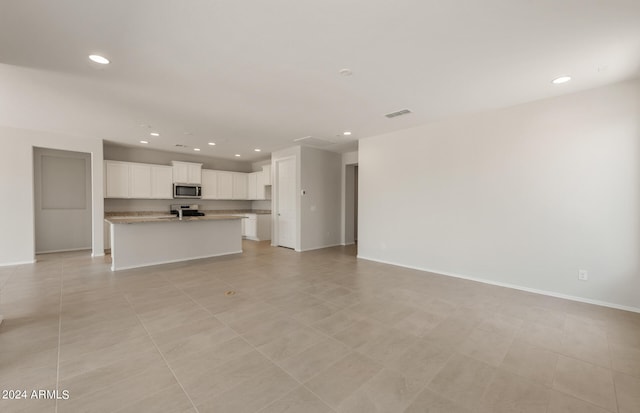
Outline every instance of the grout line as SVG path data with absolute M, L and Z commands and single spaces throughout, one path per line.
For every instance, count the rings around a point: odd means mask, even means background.
M 324 400 L 295 377 L 290 374 L 279 366 L 276 361 L 273 360 L 252 344 L 246 340 L 244 336 L 231 327 L 225 322 L 216 317 L 213 313 L 197 301 L 190 295 L 178 287 L 174 285 L 177 288 L 184 294 L 190 298 L 194 303 L 202 308 L 206 311 L 213 317 L 220 322 L 226 327 L 231 329 L 233 331 L 252 348 L 272 363 L 276 367 L 283 371 L 288 376 L 315 396 L 334 412 L 336 410 L 331 407 L 331 405 Z M 270 405 L 284 398 L 296 389 L 293 389 L 281 397 L 274 400 L 270 403 L 257 410 L 261 411 Z M 229 389 L 225 390 L 225 392 L 229 391 L 245 383 L 250 378 L 237 384 Z M 285 317 L 303 325 L 305 324 L 287 316 Z M 308 348 L 291 356 L 292 357 L 307 350 Z M 221 281 L 233 288 L 236 288 L 226 282 Z M 343 359 L 341 358 L 330 365 L 332 365 Z M 267 302 L 263 300 L 259 300 L 265 303 Z M 260 374 L 262 371 L 256 374 Z
M 614 388 L 614 393 L 616 405 L 616 411 L 619 413 L 620 411 L 620 404 L 618 398 L 618 393 L 614 375 L 617 371 L 613 369 L 613 362 L 611 344 L 608 332 L 605 332 L 605 336 L 606 340 L 609 359 L 610 369 L 612 379 L 612 383 Z
M 197 413 L 200 413 L 197 407 L 193 401 L 176 375 L 174 371 L 168 362 L 151 334 L 140 318 L 129 298 L 124 293 L 123 295 L 125 299 L 131 308 L 139 322 L 142 326 L 153 344 L 157 352 L 158 352 L 176 381 Z

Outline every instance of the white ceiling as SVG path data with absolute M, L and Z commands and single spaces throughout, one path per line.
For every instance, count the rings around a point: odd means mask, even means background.
M 145 137 L 151 148 L 184 152 L 200 146 L 202 155 L 237 159 L 258 160 L 269 152 L 295 144 L 292 140 L 306 136 L 336 142 L 326 148 L 342 152 L 354 148 L 358 139 L 424 123 L 447 116 L 496 108 L 591 88 L 634 77 L 640 73 L 640 0 L 393 0 L 308 1 L 300 0 L 174 0 L 0 0 L 0 125 L 50 131 L 135 145 Z M 91 53 L 103 54 L 113 62 L 101 67 L 86 58 Z M 565 85 L 551 85 L 552 78 L 569 73 L 574 79 Z M 389 120 L 383 114 L 407 108 L 414 113 Z M 338 74 L 345 67 L 354 71 L 349 77 Z M 148 137 L 150 131 L 162 133 L 158 138 Z M 187 144 L 190 149 L 176 149 L 175 144 Z M 354 131 L 350 138 L 341 135 L 344 130 Z

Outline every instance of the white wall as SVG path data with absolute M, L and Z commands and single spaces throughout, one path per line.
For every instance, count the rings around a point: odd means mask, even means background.
M 640 82 L 633 81 L 471 116 L 453 118 L 420 127 L 361 140 L 359 144 L 359 257 L 448 274 L 540 291 L 631 309 L 640 308 Z M 578 281 L 578 269 L 589 270 L 589 281 Z
M 103 151 L 102 140 L 89 138 L 83 139 L 49 133 L 4 127 L 0 126 L 0 144 L 2 148 L 0 154 L 0 266 L 33 262 L 35 257 L 33 173 L 33 146 L 38 147 L 92 153 L 92 248 L 94 256 L 103 255 Z
M 341 226 L 341 158 L 341 154 L 310 147 L 301 147 L 301 190 L 305 191 L 305 195 L 301 196 L 300 210 L 301 218 L 301 240 L 300 247 L 301 251 L 316 249 L 340 244 Z

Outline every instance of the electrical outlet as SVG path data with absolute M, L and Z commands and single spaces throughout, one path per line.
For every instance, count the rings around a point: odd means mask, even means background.
M 587 281 L 588 279 L 588 274 L 587 270 L 584 270 L 582 269 L 578 271 L 578 279 L 583 281 Z

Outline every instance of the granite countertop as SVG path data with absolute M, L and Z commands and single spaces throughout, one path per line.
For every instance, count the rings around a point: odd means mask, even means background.
M 165 211 L 123 211 L 119 212 L 105 212 L 105 218 L 109 219 L 117 217 L 120 218 L 147 217 L 162 217 L 171 216 Z M 242 210 L 200 210 L 207 215 L 221 215 L 244 214 L 248 213 L 257 214 L 272 214 L 271 210 L 249 210 L 246 209 Z
M 198 221 L 232 220 L 235 219 L 243 219 L 243 217 L 232 215 L 215 215 L 195 216 L 183 217 L 181 221 L 176 215 L 152 215 L 150 216 L 112 216 L 105 218 L 105 221 L 112 224 L 125 224 L 144 223 L 175 222 Z

